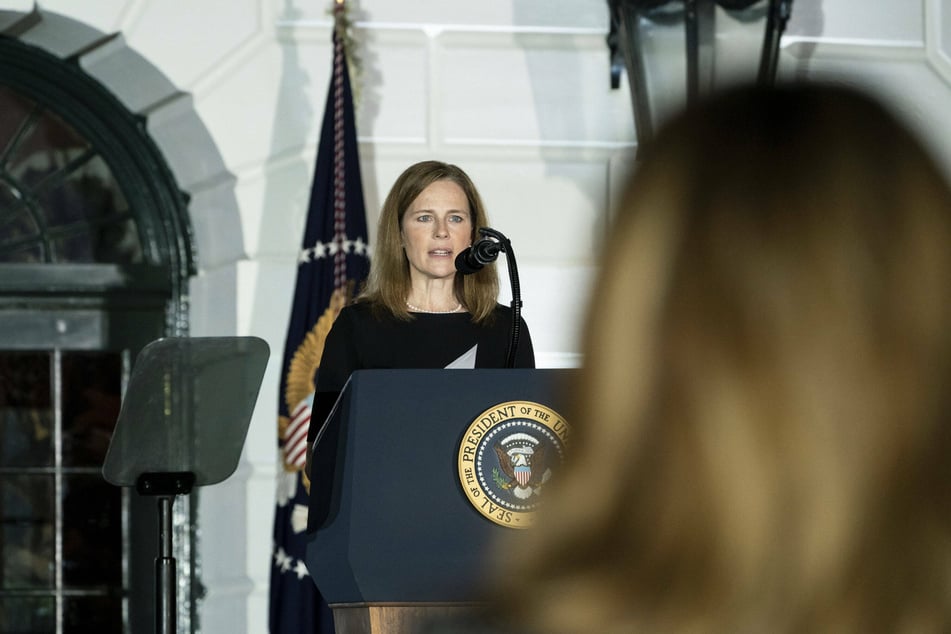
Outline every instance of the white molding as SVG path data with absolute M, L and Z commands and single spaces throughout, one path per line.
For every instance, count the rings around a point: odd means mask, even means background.
M 951 0 L 924 0 L 926 52 L 928 63 L 934 70 L 947 84 L 951 86 L 951 41 L 945 43 L 942 39 L 942 19 L 951 19 Z
M 523 148 L 578 150 L 605 150 L 610 151 L 631 149 L 636 147 L 636 142 L 586 141 L 558 140 L 531 140 L 476 138 L 460 138 L 448 137 L 442 142 L 446 145 L 474 146 L 489 148 L 503 147 L 510 148 L 514 147 Z
M 798 59 L 809 57 L 839 58 L 896 61 L 919 61 L 926 58 L 925 43 L 912 40 L 900 41 L 848 38 L 826 38 L 794 36 L 782 38 L 782 52 Z
M 603 48 L 607 55 L 608 48 L 605 39 L 608 33 L 607 29 L 533 26 L 455 25 L 415 23 L 355 22 L 351 25 L 358 49 L 364 47 L 363 38 L 380 38 L 389 42 L 403 42 L 418 37 L 433 41 L 439 40 L 441 46 L 466 45 L 473 41 L 484 45 L 489 42 L 496 43 L 517 42 L 520 47 L 563 46 L 566 40 L 572 41 L 574 48 Z M 278 20 L 275 25 L 278 40 L 282 42 L 327 41 L 332 26 L 330 22 L 319 20 Z
M 608 29 L 547 26 L 485 25 L 473 24 L 469 25 L 405 22 L 354 21 L 351 26 L 355 29 L 381 31 L 421 31 L 434 36 L 443 33 L 496 33 L 518 35 L 533 34 L 581 36 L 594 35 L 602 37 L 608 34 Z M 329 30 L 333 23 L 329 20 L 302 19 L 304 20 L 278 20 L 275 25 L 278 29 L 287 31 L 302 30 Z
M 193 79 L 190 85 L 181 87 L 195 95 L 196 103 L 200 101 L 257 54 L 264 48 L 274 43 L 274 36 L 270 29 L 266 26 L 269 22 L 267 12 L 269 8 L 267 2 L 261 2 L 258 7 L 258 21 L 257 30 L 231 51 L 225 60 Z
M 581 368 L 583 361 L 583 355 L 579 353 L 555 352 L 536 352 L 536 367 L 542 369 L 568 369 Z

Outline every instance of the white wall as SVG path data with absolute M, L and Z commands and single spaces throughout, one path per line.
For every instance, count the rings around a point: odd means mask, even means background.
M 271 525 L 276 477 L 276 415 L 278 372 L 313 161 L 330 71 L 330 0 L 40 0 L 41 22 L 23 30 L 21 37 L 63 56 L 81 52 L 81 63 L 135 111 L 148 115 L 149 129 L 165 153 L 182 188 L 190 193 L 200 270 L 191 287 L 192 335 L 258 335 L 269 341 L 273 354 L 238 472 L 228 482 L 202 491 L 200 549 L 208 593 L 200 615 L 205 633 L 266 631 Z M 368 218 L 372 226 L 389 185 L 406 165 L 428 157 L 456 162 L 471 174 L 487 202 L 493 225 L 511 238 L 518 258 L 525 308 L 540 364 L 549 368 L 579 364 L 576 335 L 613 195 L 632 158 L 636 141 L 626 79 L 619 90 L 610 90 L 607 46 L 607 3 L 603 0 L 500 0 L 477 2 L 434 0 L 350 0 L 362 62 L 358 127 Z M 780 65 L 780 74 L 814 76 L 869 85 L 898 107 L 951 167 L 951 0 L 795 0 Z M 0 0 L 0 30 L 18 23 L 34 4 L 26 0 Z

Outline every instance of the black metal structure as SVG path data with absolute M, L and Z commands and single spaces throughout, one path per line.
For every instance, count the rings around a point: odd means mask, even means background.
M 643 25 L 683 23 L 685 31 L 686 81 L 686 101 L 689 106 L 713 88 L 709 83 L 712 73 L 716 7 L 748 20 L 766 18 L 766 25 L 757 81 L 763 85 L 771 85 L 775 80 L 780 39 L 791 13 L 792 0 L 608 0 L 610 15 L 610 30 L 607 40 L 610 52 L 611 86 L 615 89 L 620 88 L 620 75 L 623 68 L 627 69 L 639 144 L 644 145 L 653 137 L 655 123 L 650 109 L 641 30 Z

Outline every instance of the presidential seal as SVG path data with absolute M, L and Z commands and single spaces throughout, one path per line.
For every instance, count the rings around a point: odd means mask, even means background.
M 534 512 L 542 500 L 544 487 L 558 470 L 562 464 L 570 430 L 563 417 L 553 410 L 539 403 L 524 401 L 511 401 L 496 405 L 477 416 L 463 435 L 458 454 L 458 474 L 463 491 L 474 508 L 485 517 L 499 525 L 514 528 L 526 528 L 531 525 Z

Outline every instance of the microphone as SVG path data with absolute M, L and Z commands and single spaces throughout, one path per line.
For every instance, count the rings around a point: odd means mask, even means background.
M 505 368 L 513 368 L 518 344 L 521 318 L 520 314 L 522 306 L 517 268 L 510 241 L 502 233 L 487 227 L 479 228 L 480 237 L 475 243 L 458 254 L 455 260 L 455 268 L 464 275 L 474 273 L 482 269 L 487 264 L 495 261 L 502 250 L 506 253 L 506 257 L 512 293 L 512 315 L 511 336 L 506 357 Z
M 501 250 L 501 243 L 485 238 L 481 238 L 475 242 L 472 246 L 468 247 L 458 254 L 455 260 L 455 266 L 458 271 L 465 275 L 471 274 L 479 271 L 487 264 L 496 260 Z

